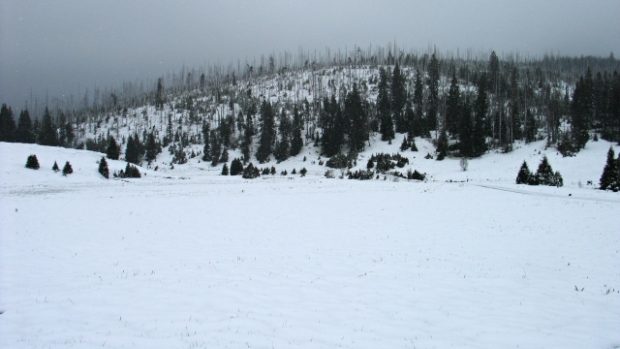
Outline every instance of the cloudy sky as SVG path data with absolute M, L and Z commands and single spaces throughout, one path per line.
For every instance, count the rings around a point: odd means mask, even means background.
M 534 55 L 549 53 L 608 56 L 611 52 L 620 57 L 620 0 L 385 0 L 381 1 L 363 0 L 114 0 L 0 0 L 0 100 L 20 108 L 31 92 L 36 95 L 82 94 L 85 87 L 118 85 L 122 81 L 154 77 L 184 66 L 200 66 L 209 62 L 223 62 L 254 57 L 284 50 L 296 52 L 300 46 L 306 49 L 343 48 L 355 45 L 384 44 L 395 39 L 401 47 L 425 50 L 430 44 L 447 51 L 471 49 L 478 51 L 518 52 Z

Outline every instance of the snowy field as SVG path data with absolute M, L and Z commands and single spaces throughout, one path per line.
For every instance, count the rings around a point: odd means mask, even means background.
M 435 179 L 427 182 L 355 181 L 323 178 L 324 167 L 310 168 L 308 177 L 269 177 L 249 181 L 239 178 L 217 176 L 217 171 L 193 165 L 167 173 L 150 171 L 140 180 L 104 180 L 96 173 L 98 153 L 27 145 L 0 144 L 0 277 L 0 348 L 530 348 L 620 348 L 620 195 L 588 188 L 586 180 L 598 181 L 609 145 L 600 143 L 576 158 L 564 159 L 549 154 L 551 165 L 565 176 L 565 188 L 516 186 L 512 182 L 523 159 L 535 170 L 541 157 L 536 144 L 507 155 L 491 154 L 482 159 L 470 161 L 470 171 L 460 172 L 456 158 L 445 162 L 414 160 L 412 165 Z M 71 160 L 75 173 L 66 178 L 49 170 L 55 159 L 62 169 L 65 160 Z M 42 167 L 38 172 L 22 168 L 28 154 L 36 152 Z M 125 167 L 122 162 L 110 161 L 111 170 Z M 446 179 L 471 179 L 465 183 L 445 183 Z

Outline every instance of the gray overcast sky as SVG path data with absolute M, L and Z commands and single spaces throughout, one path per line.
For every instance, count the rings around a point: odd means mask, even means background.
M 369 43 L 382 45 L 395 39 L 401 47 L 424 50 L 433 43 L 441 50 L 472 49 L 477 51 L 495 49 L 499 52 L 515 52 L 537 55 L 548 53 L 607 56 L 612 51 L 617 57 L 620 52 L 620 0 L 386 0 L 382 1 L 362 0 L 179 0 L 175 1 L 151 0 L 0 0 L 0 102 L 7 102 L 20 109 L 32 89 L 35 95 L 44 96 L 47 90 L 50 96 L 80 92 L 86 87 L 116 85 L 123 81 L 154 77 L 185 66 L 199 66 L 207 62 L 243 59 L 282 50 L 296 52 L 299 47 L 314 49 L 351 47 L 356 44 L 366 48 Z

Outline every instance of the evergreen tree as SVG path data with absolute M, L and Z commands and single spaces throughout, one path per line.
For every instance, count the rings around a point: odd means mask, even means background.
M 419 135 L 419 132 L 416 132 L 418 126 L 415 119 L 415 114 L 409 101 L 407 104 L 405 112 L 405 121 L 407 125 L 407 135 L 409 139 L 413 139 L 414 137 Z
M 426 116 L 428 124 L 428 129 L 433 130 L 437 129 L 437 116 L 439 104 L 439 83 L 440 71 L 439 62 L 437 58 L 435 53 L 432 54 L 429 66 L 429 70 L 428 87 L 429 88 L 428 103 L 427 107 L 428 107 Z
M 405 86 L 405 78 L 402 74 L 397 62 L 392 72 L 391 91 L 391 109 L 393 117 L 395 121 L 396 127 L 397 132 L 403 133 L 408 131 L 407 128 L 407 124 L 403 115 L 403 111 L 405 106 L 407 94 Z
M 423 100 L 423 88 L 422 77 L 420 71 L 416 69 L 416 79 L 414 85 L 414 92 L 413 101 L 415 110 L 415 123 L 410 126 L 413 128 L 415 127 L 415 131 L 414 136 L 428 136 L 428 129 L 427 127 L 428 123 L 424 123 L 423 118 L 423 111 L 424 107 Z
M 601 190 L 611 190 L 616 191 L 620 190 L 620 180 L 619 173 L 618 162 L 615 158 L 614 150 L 611 146 L 607 155 L 607 161 L 605 166 L 601 177 L 599 182 Z
M 588 131 L 588 122 L 591 116 L 591 91 L 588 81 L 582 77 L 577 83 L 573 95 L 571 110 L 571 125 L 573 145 L 579 150 L 584 148 L 589 138 Z
M 156 159 L 156 157 L 159 152 L 159 146 L 156 141 L 153 132 L 152 132 L 148 135 L 145 149 L 146 147 L 145 159 L 149 164 Z
M 538 129 L 536 119 L 535 119 L 533 114 L 530 109 L 527 109 L 526 114 L 525 140 L 527 143 L 535 141 Z
M 248 162 L 251 157 L 251 151 L 252 141 L 254 133 L 253 123 L 251 114 L 248 113 L 244 127 L 244 131 L 242 145 L 242 153 L 244 162 Z
M 556 185 L 556 180 L 554 171 L 550 165 L 546 156 L 544 156 L 537 170 L 536 175 L 536 180 L 538 184 L 545 185 Z
M 49 111 L 46 106 L 44 113 L 41 126 L 41 130 L 39 134 L 39 144 L 43 145 L 54 146 L 58 146 L 59 144 L 57 132 L 56 127 L 53 122 Z
M 59 172 L 60 170 L 58 165 L 56 161 L 55 160 L 52 168 L 52 170 L 55 172 Z
M 261 106 L 261 130 L 260 141 L 258 149 L 256 155 L 257 160 L 261 163 L 268 161 L 270 156 L 272 152 L 273 145 L 275 138 L 275 130 L 274 113 L 271 104 L 266 101 L 264 101 Z
M 472 135 L 472 142 L 473 156 L 480 156 L 487 150 L 486 145 L 486 136 L 485 127 L 487 119 L 488 106 L 488 102 L 486 88 L 486 77 L 482 76 L 478 86 L 478 92 L 475 104 L 475 116 Z
M 380 123 L 381 140 L 385 141 L 389 141 L 395 138 L 392 117 L 390 114 L 390 102 L 388 94 L 388 88 L 387 73 L 382 67 L 380 70 L 380 81 L 378 87 L 377 107 L 377 111 L 379 115 Z
M 446 107 L 446 130 L 455 136 L 458 132 L 460 108 L 460 92 L 459 88 L 458 81 L 455 74 L 453 74 L 451 83 L 447 98 Z
M 226 176 L 230 175 L 229 174 L 229 172 L 228 167 L 226 163 L 224 163 L 224 166 L 223 164 L 221 175 Z
M 0 111 L 0 141 L 11 142 L 15 140 L 15 135 L 16 129 L 15 122 L 12 109 L 5 104 L 2 104 Z
M 128 162 L 135 164 L 139 164 L 139 157 L 140 159 L 139 153 L 138 144 L 137 146 L 136 141 L 132 135 L 129 135 L 126 146 L 125 155 L 125 160 Z
M 463 103 L 460 119 L 459 126 L 459 145 L 460 155 L 463 157 L 474 157 L 473 136 L 473 123 L 470 103 L 468 99 L 466 98 Z
M 407 135 L 405 135 L 401 144 L 400 149 L 401 151 L 405 151 L 409 149 L 410 147 L 409 141 L 408 140 Z
M 63 175 L 66 176 L 73 173 L 73 170 L 71 164 L 67 161 L 64 166 L 62 172 Z
M 282 109 L 280 116 L 279 125 L 278 129 L 280 134 L 280 139 L 276 147 L 275 152 L 275 157 L 278 162 L 284 161 L 289 157 L 290 151 L 290 143 L 291 125 L 284 109 Z
M 118 160 L 120 155 L 120 148 L 113 136 L 109 136 L 107 149 L 106 150 L 106 156 L 110 159 L 114 160 Z
M 127 162 L 126 166 L 125 171 L 121 171 L 121 177 L 130 178 L 141 178 L 141 174 L 137 167 L 134 166 Z
M 345 119 L 350 120 L 351 129 L 349 139 L 351 152 L 355 153 L 364 149 L 364 144 L 368 139 L 368 117 L 362 105 L 361 99 L 356 84 L 353 85 L 353 90 L 347 94 L 345 101 L 345 111 L 344 109 Z
M 211 162 L 212 166 L 216 166 L 220 161 L 221 151 L 222 151 L 218 133 L 216 130 L 211 130 L 210 138 L 211 144 L 210 149 L 211 147 Z
M 31 119 L 28 110 L 21 111 L 18 121 L 18 124 L 16 132 L 16 141 L 23 143 L 35 143 L 35 135 L 33 131 L 33 127 Z
M 244 169 L 243 171 L 242 178 L 247 179 L 252 179 L 258 177 L 260 174 L 259 169 L 257 168 L 250 162 Z
M 292 131 L 292 138 L 290 154 L 291 156 L 295 156 L 299 154 L 303 146 L 302 131 L 304 127 L 303 123 L 303 119 L 302 119 L 298 110 L 297 106 L 295 106 L 293 114 L 294 114 L 293 120 Z
M 107 162 L 105 158 L 106 157 L 102 157 L 99 163 L 98 171 L 104 178 L 108 179 L 109 177 L 109 170 Z
M 156 99 L 155 104 L 156 108 L 162 110 L 165 102 L 164 88 L 163 83 L 163 78 L 159 77 L 157 82 Z
M 241 160 L 237 158 L 236 158 L 231 162 L 230 171 L 230 175 L 232 176 L 241 175 L 243 171 L 244 168 Z
M 220 157 L 219 162 L 222 163 L 227 163 L 228 161 L 229 156 L 228 151 L 226 148 L 224 148 Z
M 25 166 L 26 168 L 38 170 L 40 167 L 38 160 L 36 156 L 37 155 L 32 154 L 27 157 L 26 165 Z
M 500 67 L 499 60 L 494 50 L 492 52 L 489 59 L 489 71 L 490 75 L 489 78 L 491 93 L 498 93 L 500 74 Z
M 202 160 L 205 161 L 212 161 L 211 150 L 210 133 L 210 129 L 209 122 L 205 122 L 203 125 L 203 130 L 202 128 L 203 135 L 203 139 L 204 143 Z
M 524 161 L 518 173 L 516 180 L 516 184 L 529 184 L 532 176 L 532 174 L 529 169 L 527 163 Z
M 518 70 L 516 67 L 512 69 L 510 80 L 510 108 L 511 128 L 512 136 L 510 139 L 511 141 L 517 139 L 522 139 L 523 135 L 521 128 L 522 128 L 521 116 L 519 106 L 520 102 L 519 97 L 518 74 Z
M 448 139 L 445 130 L 442 130 L 438 139 L 436 152 L 437 150 L 437 160 L 440 161 L 444 159 L 447 154 L 448 146 Z

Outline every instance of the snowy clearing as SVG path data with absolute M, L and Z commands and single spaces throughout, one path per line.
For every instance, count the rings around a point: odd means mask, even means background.
M 1 156 L 7 161 L 0 174 L 0 343 L 1 348 L 272 348 L 614 348 L 620 345 L 620 196 L 577 186 L 574 171 L 549 158 L 568 180 L 565 188 L 516 186 L 510 183 L 524 157 L 512 155 L 515 171 L 495 180 L 502 167 L 487 165 L 493 184 L 482 180 L 484 175 L 472 170 L 481 180 L 468 183 L 369 181 L 363 182 L 323 178 L 318 167 L 309 177 L 271 177 L 252 181 L 206 174 L 198 168 L 186 170 L 187 180 L 173 179 L 152 171 L 141 180 L 103 180 L 96 175 L 97 153 L 36 146 L 0 144 Z M 75 174 L 66 178 L 48 169 L 53 161 L 74 163 Z M 22 168 L 26 156 L 34 150 L 43 166 L 38 172 Z M 495 162 L 505 157 L 492 156 L 471 163 Z M 452 165 L 429 161 L 428 166 L 458 166 L 455 159 Z M 110 168 L 122 168 L 124 163 L 110 161 Z M 447 177 L 437 169 L 434 177 Z M 574 168 L 579 168 L 579 158 L 574 158 Z

